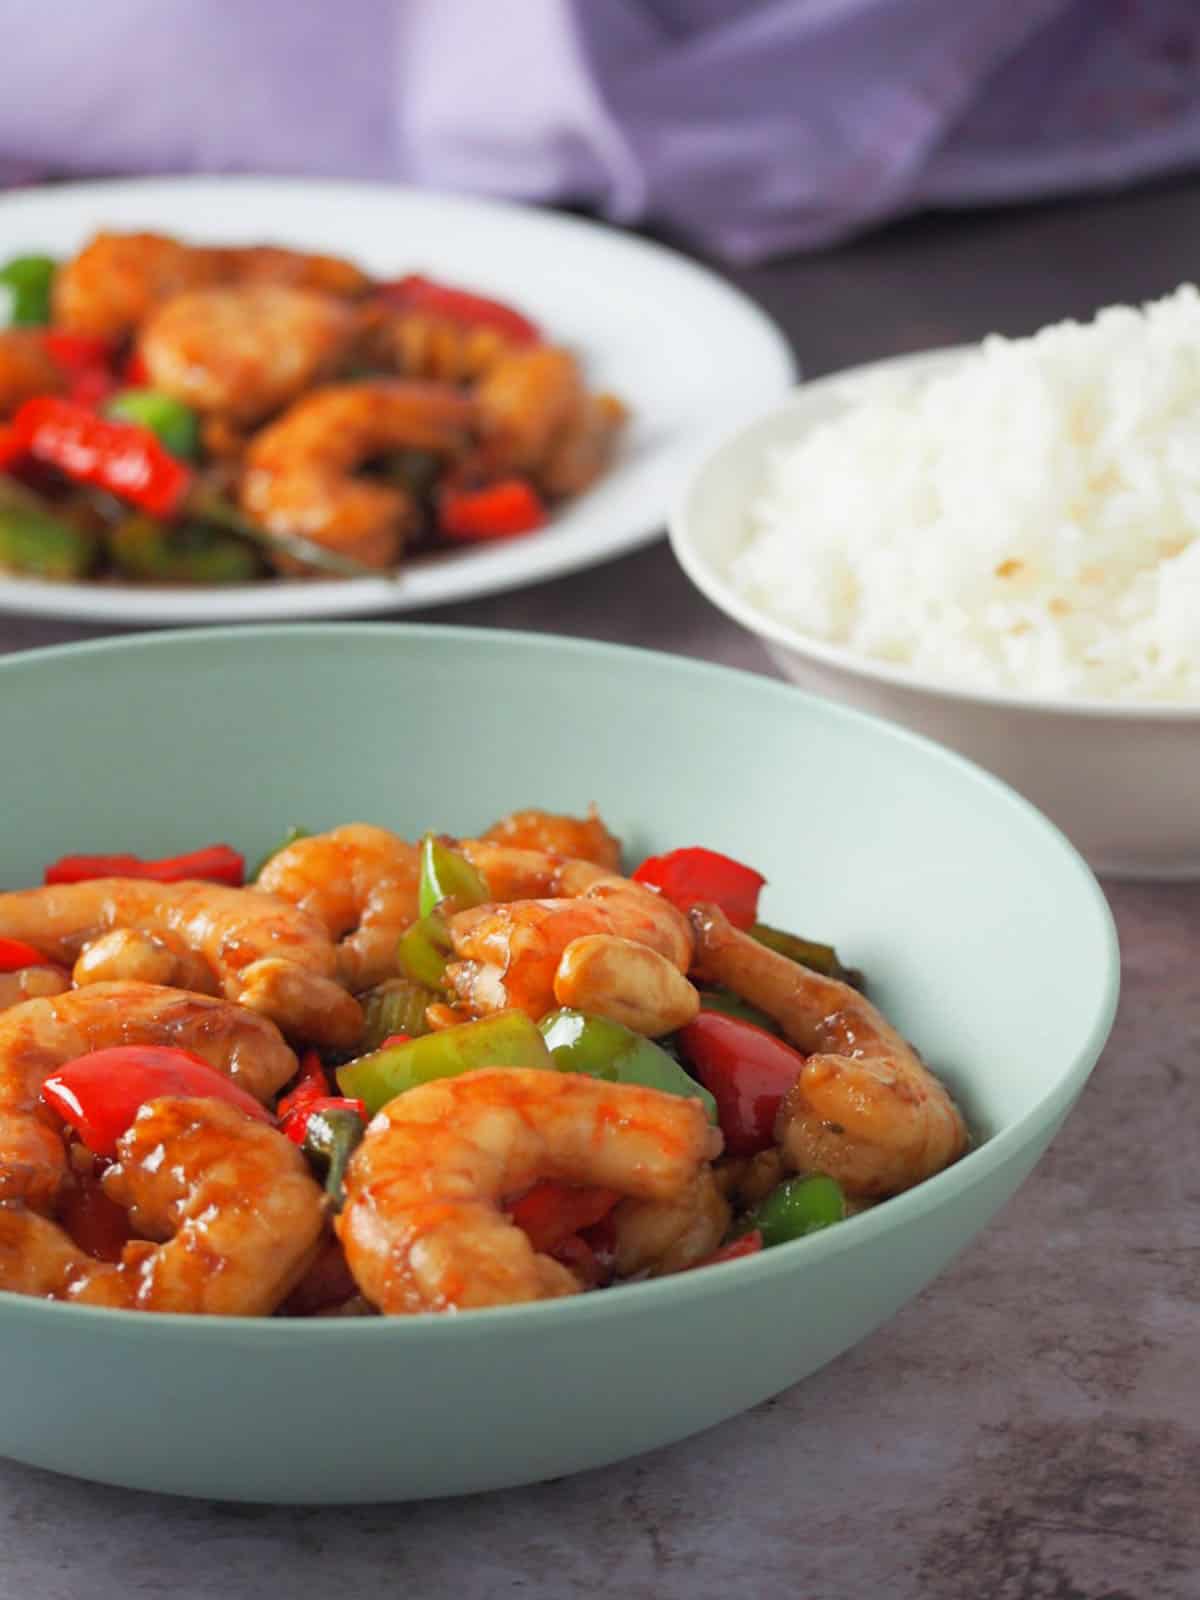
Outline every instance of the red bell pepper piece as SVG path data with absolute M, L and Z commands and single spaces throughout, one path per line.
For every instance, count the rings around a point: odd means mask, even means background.
M 544 526 L 547 516 L 545 504 L 534 488 L 522 478 L 505 479 L 476 490 L 445 489 L 439 498 L 437 511 L 438 531 L 446 538 L 470 542 L 517 537 Z
M 104 337 L 50 328 L 43 333 L 43 345 L 66 379 L 64 398 L 70 403 L 93 411 L 116 390 L 118 383 L 112 366 L 116 347 Z
M 28 458 L 25 443 L 14 427 L 0 424 L 0 471 L 7 471 Z
M 537 1183 L 509 1208 L 512 1219 L 527 1235 L 535 1250 L 551 1254 L 570 1237 L 596 1224 L 606 1217 L 621 1197 L 617 1191 L 597 1186 L 576 1186 L 549 1180 Z
M 191 471 L 165 449 L 151 429 L 98 416 L 86 407 L 54 395 L 39 395 L 24 402 L 13 419 L 13 427 L 29 456 L 56 469 L 73 481 L 99 487 L 157 517 L 171 517 L 180 511 L 194 479 Z
M 514 343 L 532 343 L 540 340 L 540 330 L 533 322 L 508 305 L 463 289 L 439 283 L 417 273 L 379 286 L 379 292 L 385 301 L 400 308 L 470 326 L 488 327 L 504 335 Z
M 0 973 L 10 973 L 34 966 L 55 964 L 48 957 L 34 947 L 20 940 L 0 936 Z
M 753 1255 L 763 1251 L 763 1237 L 760 1230 L 754 1229 L 723 1246 L 708 1256 L 693 1264 L 691 1270 Z
M 353 1112 L 365 1125 L 369 1119 L 365 1104 L 361 1099 L 328 1095 L 314 1095 L 302 1099 L 285 1113 L 280 1123 L 280 1130 L 291 1140 L 300 1146 L 304 1143 L 307 1133 L 309 1118 L 314 1114 L 331 1110 L 347 1110 Z
M 94 412 L 118 390 L 118 384 L 109 372 L 102 368 L 88 368 L 74 375 L 65 391 L 65 398 L 73 404 Z
M 114 345 L 105 337 L 48 328 L 43 335 L 44 347 L 53 360 L 65 373 L 76 373 L 99 368 L 111 371 L 111 364 L 114 353 Z
M 409 1042 L 412 1036 L 403 1032 L 398 1032 L 390 1035 L 384 1038 L 376 1048 L 380 1050 Z
M 318 1098 L 329 1097 L 333 1094 L 333 1087 L 317 1052 L 311 1048 L 301 1055 L 297 1077 L 290 1090 L 277 1101 L 276 1116 L 282 1121 L 294 1111 Z
M 57 1220 L 74 1242 L 88 1254 L 97 1259 L 112 1262 L 120 1261 L 124 1246 L 133 1236 L 128 1216 L 124 1209 L 108 1197 L 100 1184 L 98 1172 L 75 1173 L 75 1184 L 66 1189 L 58 1205 Z
M 646 858 L 632 875 L 634 881 L 656 888 L 683 912 L 696 904 L 713 903 L 719 906 L 734 927 L 747 930 L 756 922 L 759 893 L 766 880 L 756 870 L 720 853 L 701 847 L 684 847 L 660 856 Z
M 121 388 L 142 388 L 151 386 L 150 374 L 141 353 L 135 348 L 127 358 L 121 376 Z
M 748 1022 L 713 1011 L 702 1011 L 675 1036 L 683 1059 L 695 1077 L 713 1094 L 728 1154 L 747 1157 L 772 1146 L 774 1139 L 774 1127 L 781 1101 L 794 1084 L 807 1057 L 766 1030 Z
M 45 869 L 44 884 L 76 883 L 102 877 L 128 877 L 163 882 L 175 882 L 194 879 L 216 882 L 240 888 L 245 882 L 245 865 L 243 856 L 226 844 L 217 844 L 178 856 L 149 860 L 130 854 L 66 855 Z
M 96 1155 L 114 1157 L 118 1138 L 131 1126 L 142 1104 L 161 1097 L 194 1097 L 222 1099 L 258 1120 L 271 1121 L 268 1111 L 248 1093 L 191 1052 L 171 1047 L 133 1045 L 101 1050 L 79 1057 L 49 1076 L 42 1085 L 41 1099 L 77 1132 L 84 1145 Z

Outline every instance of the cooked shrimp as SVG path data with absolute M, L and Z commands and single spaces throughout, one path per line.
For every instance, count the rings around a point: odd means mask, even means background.
M 216 985 L 212 972 L 202 957 L 175 938 L 169 944 L 165 938 L 131 927 L 119 926 L 89 941 L 73 965 L 72 976 L 76 986 L 106 982 L 134 981 L 205 993 L 215 993 Z
M 0 1200 L 22 1198 L 38 1209 L 52 1203 L 66 1170 L 65 1149 L 56 1129 L 38 1114 L 38 1099 L 44 1078 L 71 1060 L 99 1049 L 128 1044 L 167 1045 L 189 1050 L 264 1102 L 296 1073 L 296 1058 L 269 1020 L 226 1001 L 138 983 L 100 984 L 52 997 L 33 999 L 0 1014 Z
M 638 1275 L 659 1276 L 687 1269 L 713 1253 L 720 1245 L 731 1222 L 731 1208 L 716 1181 L 711 1167 L 703 1167 L 684 1191 L 670 1198 L 653 1200 L 623 1199 L 612 1212 L 615 1270 L 619 1279 Z
M 584 387 L 578 364 L 568 351 L 546 344 L 516 348 L 496 362 L 475 390 L 480 429 L 489 457 L 497 472 L 512 471 L 536 475 L 548 458 L 554 443 L 574 421 L 584 401 Z
M 70 330 L 119 339 L 132 332 L 157 305 L 176 293 L 218 282 L 223 274 L 219 251 L 189 246 L 169 237 L 148 233 L 125 234 L 101 232 L 55 273 L 52 293 L 54 325 Z
M 575 938 L 564 948 L 553 977 L 553 995 L 559 1005 L 587 1013 L 598 1013 L 650 1037 L 675 1031 L 695 1019 L 700 1005 L 698 991 L 662 953 L 634 940 L 600 932 Z
M 492 902 L 455 914 L 448 925 L 456 961 L 447 966 L 447 978 L 458 997 L 482 1013 L 513 1006 L 539 1018 L 555 1004 L 575 1004 L 651 1034 L 671 1031 L 694 1016 L 699 998 L 683 976 L 691 962 L 692 942 L 686 918 L 658 894 L 589 862 L 512 848 L 484 840 L 468 840 L 461 847 L 487 882 Z M 575 952 L 574 943 L 598 936 L 607 943 Z
M 621 843 L 609 832 L 593 805 L 586 818 L 553 813 L 535 808 L 522 809 L 502 817 L 480 836 L 481 840 L 514 848 L 541 851 L 593 863 L 613 872 L 620 870 Z
M 371 280 L 361 269 L 343 258 L 269 245 L 229 247 L 217 251 L 223 276 L 229 281 L 256 284 L 277 284 L 305 290 L 340 299 L 355 300 L 370 288 Z
M 62 372 L 47 350 L 42 330 L 38 328 L 10 328 L 0 331 L 0 419 L 9 416 L 26 400 L 36 395 L 58 391 L 63 385 Z
M 53 1221 L 22 1207 L 0 1205 L 0 1289 L 75 1303 L 145 1311 L 226 1315 L 270 1315 L 303 1275 L 314 1258 L 325 1227 L 325 1199 L 297 1148 L 283 1134 L 223 1101 L 169 1097 L 147 1102 L 117 1144 L 117 1161 L 101 1179 L 106 1195 L 127 1210 L 135 1230 L 144 1236 L 125 1245 L 119 1263 L 104 1262 L 87 1255 Z
M 53 289 L 53 322 L 62 328 L 120 339 L 133 332 L 158 305 L 181 292 L 218 284 L 246 282 L 283 284 L 332 296 L 353 298 L 366 289 L 369 280 L 355 267 L 340 259 L 267 246 L 220 248 L 189 245 L 169 237 L 148 233 L 100 233 L 56 272 Z
M 354 479 L 352 472 L 372 457 L 410 447 L 452 457 L 463 450 L 472 413 L 471 401 L 448 386 L 389 379 L 321 387 L 304 396 L 252 440 L 245 456 L 241 503 L 246 513 L 271 532 L 301 535 L 380 569 L 393 565 L 405 538 L 415 529 L 416 510 L 410 495 L 398 486 Z
M 376 304 L 361 308 L 358 351 L 366 365 L 409 377 L 477 387 L 482 438 L 479 462 L 485 473 L 518 471 L 530 474 L 549 497 L 560 498 L 582 492 L 606 469 L 628 412 L 613 394 L 587 395 L 576 359 L 567 350 L 513 340 L 495 327 L 465 324 Z
M 366 364 L 409 378 L 457 384 L 478 381 L 515 347 L 512 340 L 499 330 L 483 325 L 472 325 L 376 303 L 361 308 L 358 347 Z
M 221 413 L 237 424 L 251 424 L 276 411 L 330 373 L 347 348 L 354 332 L 353 314 L 342 302 L 313 291 L 268 282 L 202 288 L 172 297 L 152 313 L 142 329 L 138 347 L 153 385 L 203 413 Z
M 943 1084 L 927 1069 L 915 1051 L 857 990 L 804 968 L 731 927 L 717 907 L 700 906 L 690 913 L 697 944 L 697 974 L 725 985 L 773 1017 L 787 1038 L 809 1057 L 780 1110 L 775 1135 L 795 1170 L 828 1174 L 837 1180 L 851 1197 L 876 1200 L 911 1187 L 957 1160 L 968 1146 L 964 1120 Z
M 0 974 L 0 1013 L 28 1000 L 63 993 L 72 986 L 70 976 L 60 967 L 48 965 L 39 965 Z
M 52 959 L 76 966 L 76 980 L 95 978 L 87 959 L 89 947 L 111 930 L 128 929 L 158 941 L 175 963 L 158 969 L 158 980 L 220 994 L 271 1017 L 285 1032 L 311 1042 L 346 1048 L 359 1037 L 362 1010 L 337 980 L 337 951 L 321 923 L 296 907 L 257 892 L 201 882 L 161 883 L 115 877 L 0 894 L 0 934 L 26 940 Z M 99 975 L 107 979 L 115 969 L 102 965 Z
M 580 1284 L 568 1268 L 534 1250 L 527 1237 L 504 1213 L 502 1204 L 544 1178 L 608 1187 L 643 1200 L 669 1201 L 683 1194 L 721 1144 L 698 1101 L 636 1086 L 529 1069 L 485 1069 L 410 1090 L 392 1101 L 375 1118 L 348 1166 L 345 1207 L 335 1225 L 354 1276 L 367 1298 L 386 1314 L 455 1310 L 552 1298 L 576 1292 Z
M 610 394 L 587 395 L 549 448 L 537 471 L 538 486 L 551 498 L 561 498 L 581 493 L 603 474 L 612 459 L 618 437 L 627 419 L 627 410 L 620 400 Z
M 380 827 L 358 822 L 294 841 L 272 857 L 259 876 L 256 887 L 290 903 L 316 918 L 338 943 L 338 963 L 342 980 L 357 993 L 396 973 L 396 943 L 401 932 L 418 916 L 419 853 L 417 847 Z
M 716 1181 L 727 1198 L 741 1211 L 751 1210 L 767 1197 L 787 1175 L 783 1153 L 776 1144 L 749 1157 L 724 1157 L 714 1170 Z
M 232 473 L 238 469 L 249 443 L 250 435 L 248 431 L 235 424 L 226 414 L 216 414 L 202 417 L 200 423 L 200 440 L 203 453 L 210 463 L 218 465 L 224 473 Z

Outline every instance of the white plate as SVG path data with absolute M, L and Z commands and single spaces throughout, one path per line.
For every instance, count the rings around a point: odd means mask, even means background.
M 794 363 L 782 334 L 755 305 L 712 273 L 661 247 L 562 214 L 388 186 L 274 179 L 192 178 L 71 185 L 15 194 L 0 200 L 0 259 L 26 251 L 68 255 L 98 228 L 156 230 L 203 242 L 271 242 L 346 255 L 381 277 L 423 271 L 514 302 L 582 356 L 590 386 L 615 391 L 631 406 L 632 418 L 615 465 L 598 485 L 562 510 L 545 530 L 516 542 L 416 559 L 394 580 L 268 581 L 246 586 L 190 589 L 0 578 L 0 609 L 96 621 L 174 623 L 399 612 L 485 595 L 548 579 L 630 551 L 660 534 L 672 499 L 709 442 L 786 391 L 794 379 Z

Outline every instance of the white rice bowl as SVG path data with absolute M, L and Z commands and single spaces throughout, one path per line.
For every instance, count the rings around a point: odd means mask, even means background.
M 749 537 L 729 566 L 734 587 L 759 610 L 816 640 L 968 689 L 1074 699 L 1167 703 L 1200 703 L 1200 294 L 1190 285 L 1144 308 L 1106 308 L 1089 324 L 1061 323 L 1021 341 L 992 336 L 946 374 L 922 379 L 876 373 L 847 386 L 848 410 L 771 455 L 763 493 L 752 508 Z

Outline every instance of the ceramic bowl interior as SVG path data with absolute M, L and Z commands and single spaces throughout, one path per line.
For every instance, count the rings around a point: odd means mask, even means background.
M 807 431 L 843 411 L 855 379 L 875 370 L 933 376 L 962 358 L 957 350 L 897 359 L 805 384 L 783 402 L 719 443 L 690 477 L 669 523 L 673 550 L 690 579 L 712 603 L 761 639 L 779 669 L 800 686 L 899 722 L 977 761 L 1024 793 L 1062 828 L 1098 872 L 1130 877 L 1189 878 L 1200 876 L 1200 814 L 1193 801 L 1200 784 L 1200 705 L 1140 706 L 966 690 L 814 640 L 768 614 L 738 591 L 729 575 L 731 562 L 749 537 L 752 508 L 762 492 L 771 453 L 796 444 Z
M 756 863 L 769 878 L 762 911 L 769 920 L 829 939 L 868 973 L 875 997 L 961 1097 L 978 1146 L 949 1172 L 835 1229 L 747 1261 L 574 1300 L 448 1317 L 291 1322 L 120 1314 L 0 1295 L 0 1454 L 102 1481 L 204 1496 L 289 1502 L 413 1498 L 509 1485 L 602 1464 L 683 1437 L 776 1393 L 863 1337 L 912 1296 L 983 1226 L 1028 1172 L 1083 1085 L 1110 1027 L 1117 987 L 1117 952 L 1107 905 L 1081 859 L 1034 809 L 983 772 L 910 734 L 771 681 L 653 654 L 559 640 L 441 628 L 366 625 L 198 632 L 49 650 L 1 661 L 0 884 L 36 883 L 42 863 L 71 848 L 170 852 L 224 838 L 256 857 L 293 822 L 314 829 L 365 818 L 413 835 L 429 825 L 464 834 L 523 804 L 577 812 L 594 800 L 635 861 L 648 852 L 699 841 Z

